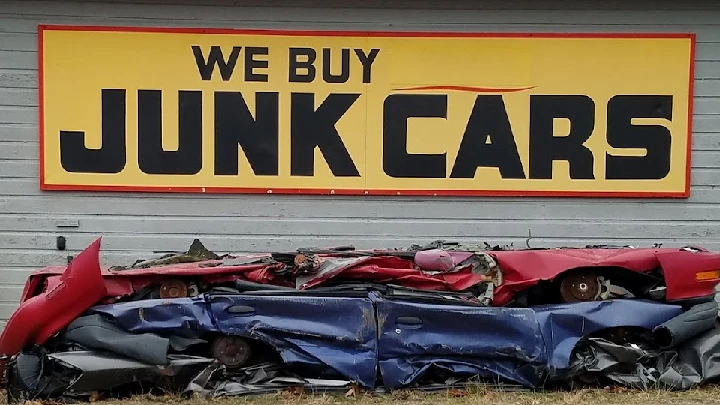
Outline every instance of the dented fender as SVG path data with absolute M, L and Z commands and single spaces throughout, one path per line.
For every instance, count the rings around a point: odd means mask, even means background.
M 62 274 L 57 284 L 52 288 L 23 302 L 10 318 L 7 323 L 0 338 L 0 355 L 11 356 L 16 354 L 24 347 L 29 344 L 41 344 L 72 322 L 75 318 L 105 297 L 107 291 L 101 273 L 99 254 L 101 240 L 99 237 L 96 241 L 75 257 Z

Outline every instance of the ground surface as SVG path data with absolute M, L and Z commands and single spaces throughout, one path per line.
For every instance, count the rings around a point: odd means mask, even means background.
M 360 394 L 356 396 L 294 394 L 286 392 L 265 396 L 207 400 L 196 399 L 184 400 L 168 397 L 139 397 L 129 400 L 95 402 L 95 405 L 142 405 L 146 404 L 161 405 L 277 405 L 285 404 L 292 405 L 387 405 L 395 403 L 406 405 L 481 405 L 488 404 L 511 405 L 634 405 L 675 405 L 720 404 L 720 388 L 706 388 L 682 392 L 650 391 L 651 392 L 612 390 L 580 390 L 572 392 L 532 393 L 515 393 L 487 391 L 483 389 L 472 390 L 471 392 L 453 391 L 437 393 L 397 392 L 391 395 L 371 396 Z M 30 400 L 26 405 L 52 405 Z M 7 405 L 4 392 L 0 404 Z

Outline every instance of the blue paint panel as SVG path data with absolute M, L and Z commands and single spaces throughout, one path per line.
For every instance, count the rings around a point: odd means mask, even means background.
M 189 298 L 161 299 L 134 301 L 117 304 L 99 306 L 92 308 L 89 312 L 103 314 L 114 319 L 118 326 L 130 332 L 137 333 L 156 333 L 162 335 L 178 335 L 188 337 L 197 337 L 206 333 L 215 331 L 214 323 L 209 311 L 209 307 L 203 296 Z
M 410 384 L 433 365 L 455 373 L 491 377 L 499 376 L 527 386 L 534 386 L 543 373 L 547 363 L 544 343 L 533 311 L 528 309 L 456 306 L 385 300 L 378 298 L 376 302 L 379 321 L 379 363 L 385 387 L 396 388 Z M 412 323 L 402 323 L 407 319 Z M 413 321 L 422 323 L 412 325 Z
M 373 387 L 376 379 L 377 333 L 374 306 L 369 298 L 290 296 L 228 296 L 211 296 L 211 309 L 220 332 L 232 335 L 244 336 L 265 342 L 277 348 L 284 361 L 291 364 L 324 365 L 328 366 L 347 378 L 354 380 L 366 387 Z M 232 308 L 245 313 L 231 314 Z

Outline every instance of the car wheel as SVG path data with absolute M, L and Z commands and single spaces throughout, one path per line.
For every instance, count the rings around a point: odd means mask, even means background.
M 563 276 L 560 285 L 560 292 L 563 302 L 569 303 L 576 302 L 597 300 L 601 292 L 601 283 L 599 278 L 595 271 L 587 270 L 568 273 Z
M 249 343 L 244 339 L 232 336 L 224 336 L 216 339 L 213 344 L 212 349 L 213 357 L 218 360 L 227 367 L 234 368 L 239 367 L 245 364 L 249 358 L 251 353 L 251 349 Z

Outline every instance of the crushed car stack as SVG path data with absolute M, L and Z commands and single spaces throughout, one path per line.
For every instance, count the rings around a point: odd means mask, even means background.
M 720 332 L 715 290 L 720 280 L 720 254 L 699 248 L 646 248 L 591 246 L 584 248 L 520 249 L 495 246 L 465 246 L 440 242 L 403 249 L 359 250 L 349 247 L 251 255 L 217 255 L 195 240 L 188 251 L 122 267 L 100 268 L 100 238 L 73 259 L 69 265 L 44 268 L 29 275 L 19 307 L 0 336 L 0 351 L 4 383 L 11 401 L 41 398 L 82 398 L 129 395 L 137 392 L 168 391 L 211 397 L 263 393 L 293 386 L 317 390 L 350 390 L 437 389 L 473 382 L 490 382 L 508 388 L 535 389 L 612 383 L 630 387 L 684 389 L 713 382 L 720 377 Z

